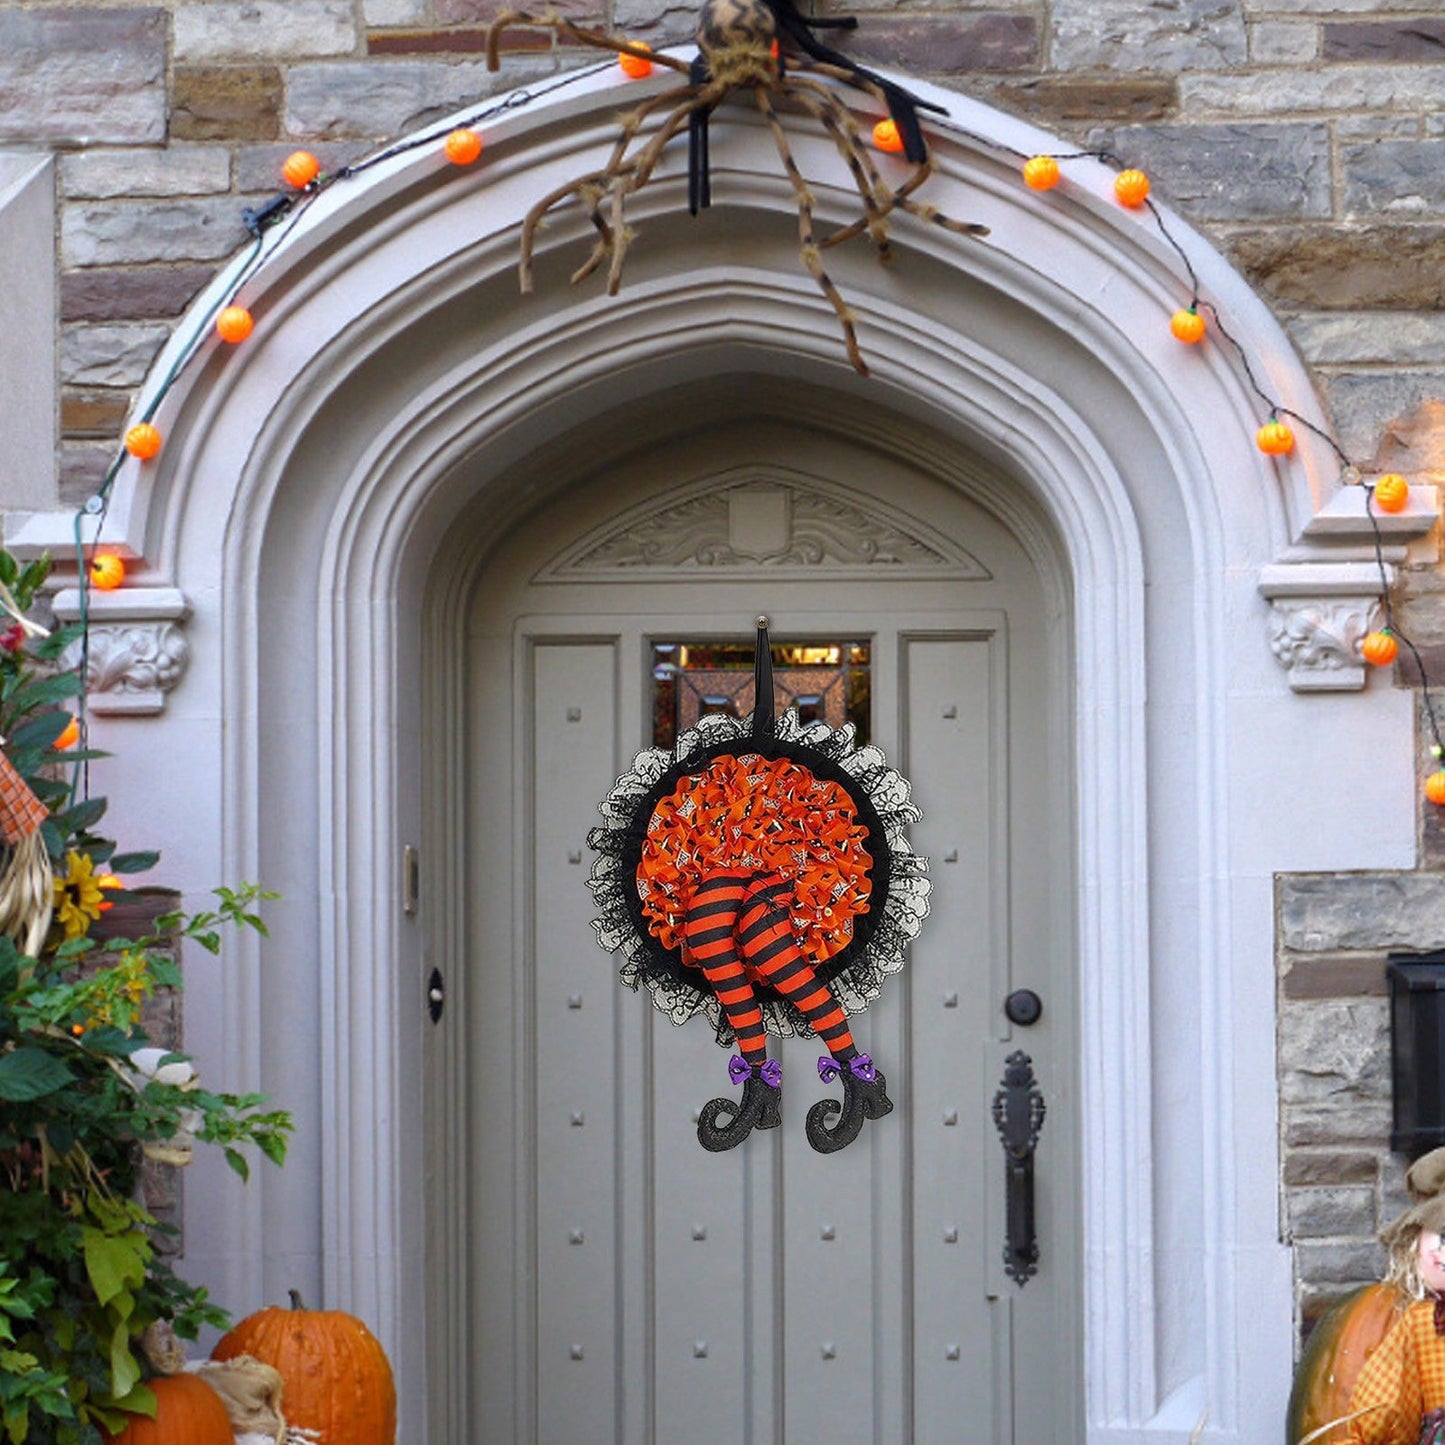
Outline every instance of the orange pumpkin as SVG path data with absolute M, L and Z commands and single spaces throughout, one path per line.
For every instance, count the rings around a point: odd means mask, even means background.
M 1269 455 L 1285 455 L 1292 451 L 1294 444 L 1294 436 L 1292 430 L 1284 423 L 1274 419 L 1261 426 L 1256 435 L 1256 442 L 1259 450 Z
M 65 750 L 74 746 L 80 739 L 80 726 L 77 717 L 71 716 L 65 727 L 54 741 L 53 747 L 58 750 Z
M 1296 1372 L 1287 1414 L 1287 1445 L 1296 1445 L 1313 1431 L 1348 1414 L 1350 1396 L 1362 1365 L 1408 1303 L 1393 1286 L 1379 1283 L 1358 1288 L 1334 1304 L 1312 1331 Z
M 160 453 L 162 445 L 162 435 L 155 426 L 147 422 L 141 422 L 131 427 L 125 434 L 124 443 L 126 450 L 133 456 L 141 460 L 150 460 Z
M 305 1310 L 296 1291 L 291 1291 L 292 1308 L 268 1307 L 242 1321 L 216 1345 L 212 1358 L 219 1361 L 246 1354 L 276 1368 L 284 1380 L 284 1409 L 288 1425 L 320 1433 L 321 1439 L 355 1445 L 394 1445 L 396 1434 L 396 1392 L 391 1369 L 383 1349 L 360 1319 L 340 1311 Z
M 653 71 L 653 62 L 647 58 L 623 52 L 618 54 L 618 66 L 628 78 L 639 79 L 647 77 Z M 642 41 L 628 41 L 637 49 L 651 49 Z
M 1026 186 L 1041 191 L 1051 189 L 1059 183 L 1061 176 L 1059 164 L 1054 157 L 1047 155 L 1039 155 L 1028 159 L 1023 168 L 1023 176 Z
M 222 310 L 216 319 L 216 330 L 221 339 L 231 344 L 237 344 L 248 338 L 254 328 L 254 318 L 247 308 L 233 305 Z
M 157 1409 L 155 1419 L 137 1414 L 118 1435 L 104 1435 L 116 1445 L 223 1445 L 234 1445 L 234 1433 L 226 1408 L 215 1390 L 195 1375 L 183 1372 L 152 1379 L 146 1383 L 156 1397 Z
M 1395 473 L 1388 473 L 1378 478 L 1373 487 L 1373 501 L 1380 510 L 1390 513 L 1399 513 L 1409 504 L 1409 485 L 1404 477 Z
M 447 159 L 456 165 L 463 166 L 473 164 L 479 157 L 483 148 L 482 139 L 477 132 L 468 128 L 459 128 L 449 133 L 444 143 L 444 149 Z
M 903 153 L 904 143 L 896 123 L 889 117 L 877 122 L 873 128 L 872 137 L 874 146 L 879 150 L 886 153 Z
M 1426 780 L 1424 788 L 1427 799 L 1434 804 L 1445 806 L 1445 769 L 1432 773 Z
M 306 188 L 317 178 L 320 172 L 320 166 L 316 157 L 307 151 L 299 150 L 289 155 L 282 167 L 282 175 L 287 183 L 298 190 Z
M 125 577 L 125 565 L 123 559 L 115 553 L 106 552 L 95 555 L 89 563 L 88 572 L 92 585 L 102 591 L 115 590 L 121 586 Z
M 1367 634 L 1361 645 L 1362 655 L 1365 661 L 1375 666 L 1387 666 L 1394 662 L 1398 654 L 1398 643 L 1394 635 L 1386 628 Z
M 1175 338 L 1187 344 L 1195 344 L 1203 339 L 1206 329 L 1206 322 L 1194 307 L 1174 313 L 1171 319 L 1171 332 Z
M 1119 173 L 1115 179 L 1114 186 L 1115 194 L 1120 203 L 1129 208 L 1137 208 L 1143 205 L 1150 192 L 1150 183 L 1146 173 L 1137 169 L 1129 169 Z

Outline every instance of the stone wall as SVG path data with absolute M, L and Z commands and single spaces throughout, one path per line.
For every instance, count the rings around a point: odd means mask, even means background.
M 907 69 L 1029 117 L 1072 143 L 1107 148 L 1151 171 L 1156 189 L 1230 255 L 1284 319 L 1336 416 L 1344 446 L 1363 467 L 1404 471 L 1415 482 L 1445 481 L 1445 23 L 1436 0 L 941 0 L 829 0 L 864 19 L 847 44 L 858 57 Z M 189 299 L 246 239 L 240 212 L 274 194 L 283 156 L 304 144 L 334 168 L 395 135 L 497 91 L 596 57 L 519 34 L 499 78 L 485 72 L 483 31 L 501 0 L 175 0 L 64 5 L 23 0 L 0 8 L 0 145 L 58 154 L 59 499 L 74 506 L 90 495 L 111 458 L 134 389 Z M 1433 808 L 1421 831 L 1423 873 L 1400 876 L 1280 879 L 1279 974 L 1283 1176 L 1280 1229 L 1295 1242 L 1302 1318 L 1307 1323 L 1326 1296 L 1377 1272 L 1374 1231 L 1397 1204 L 1399 1164 L 1384 1153 L 1389 1124 L 1384 951 L 1445 944 L 1445 839 Z M 607 22 L 653 44 L 689 35 L 694 6 L 675 0 L 556 0 L 563 13 Z M 1445 585 L 1426 544 L 1400 586 L 1401 620 L 1445 679 Z

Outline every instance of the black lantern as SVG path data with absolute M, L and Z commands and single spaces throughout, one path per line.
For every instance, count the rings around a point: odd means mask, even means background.
M 1391 1150 L 1414 1158 L 1445 1143 L 1445 950 L 1426 954 L 1388 956 L 1386 969 L 1391 998 L 1393 1126 L 1390 1138 Z

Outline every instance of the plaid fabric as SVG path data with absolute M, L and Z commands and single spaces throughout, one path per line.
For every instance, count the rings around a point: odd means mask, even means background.
M 0 751 L 0 836 L 6 844 L 12 847 L 36 831 L 49 814 L 48 810 L 38 799 L 4 754 Z
M 1416 1302 L 1400 1317 L 1364 1364 L 1351 1395 L 1350 1412 L 1369 1411 L 1349 1425 L 1351 1445 L 1417 1445 L 1422 1440 L 1433 1440 L 1426 1417 L 1445 1408 L 1445 1340 L 1436 1333 L 1434 1300 Z

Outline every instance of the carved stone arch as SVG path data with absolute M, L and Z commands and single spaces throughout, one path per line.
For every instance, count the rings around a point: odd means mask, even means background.
M 260 1304 L 293 1283 L 375 1320 L 400 1369 L 407 1420 L 419 1421 L 428 1365 L 419 1322 L 422 1239 L 404 1192 L 420 1174 L 416 1053 L 424 936 L 401 902 L 401 845 L 420 836 L 424 615 L 453 605 L 486 557 L 441 570 L 450 527 L 467 508 L 484 507 L 497 537 L 539 500 L 507 485 L 519 462 L 562 429 L 625 420 L 670 386 L 744 374 L 782 389 L 804 376 L 841 417 L 885 412 L 900 439 L 914 423 L 1032 499 L 1066 572 L 1076 682 L 1072 826 L 1077 842 L 1087 1439 L 1091 1442 L 1184 1441 L 1203 1412 L 1219 1442 L 1251 1443 L 1276 1428 L 1290 1369 L 1290 1270 L 1276 1212 L 1273 873 L 1408 866 L 1414 855 L 1411 698 L 1380 685 L 1334 698 L 1295 696 L 1271 649 L 1270 605 L 1369 608 L 1382 580 L 1362 551 L 1362 504 L 1325 445 L 1306 435 L 1293 459 L 1268 461 L 1252 445 L 1260 402 L 1227 348 L 1180 348 L 1167 317 L 1188 296 L 1178 259 L 1147 218 L 1115 205 L 1103 167 L 1073 162 L 1062 189 L 1041 197 L 1019 184 L 1015 156 L 1059 147 L 1033 128 L 952 93 L 908 81 L 948 113 L 931 126 L 937 163 L 928 198 L 994 230 L 986 243 L 898 219 L 892 268 L 839 249 L 829 267 L 856 313 L 873 380 L 864 383 L 843 362 L 835 319 L 797 263 L 794 201 L 760 119 L 731 106 L 713 122 L 714 212 L 691 221 L 680 164 L 669 157 L 632 212 L 639 235 L 620 299 L 565 284 L 586 226 L 565 218 L 546 231 L 534 298 L 516 296 L 516 227 L 530 205 L 589 166 L 614 137 L 621 79 L 599 67 L 497 112 L 480 165 L 455 173 L 429 147 L 401 151 L 320 194 L 295 224 L 273 232 L 241 296 L 258 318 L 250 343 L 230 353 L 206 338 L 156 413 L 168 444 L 156 463 L 122 468 L 102 534 L 136 560 L 124 620 L 91 608 L 98 626 L 186 625 L 191 665 L 154 716 L 97 720 L 98 745 L 120 728 L 137 769 L 108 778 L 113 816 L 138 846 L 160 842 L 197 900 L 219 879 L 259 878 L 283 890 L 266 968 L 254 942 L 191 984 L 190 1041 L 230 1087 L 267 1089 L 297 1107 L 305 1128 L 286 1172 L 246 1199 L 204 1168 L 187 1184 L 188 1265 L 231 1301 Z M 1310 380 L 1264 305 L 1203 239 L 1170 220 L 1198 278 L 1273 396 L 1323 427 Z M 800 127 L 794 148 L 826 222 L 851 220 L 856 197 L 829 141 Z M 144 406 L 240 273 L 234 268 L 202 297 L 157 365 Z M 70 556 L 71 517 L 8 518 L 13 545 Z M 1292 646 L 1283 651 L 1295 686 L 1342 670 Z M 1423 505 L 1388 525 L 1387 565 L 1432 510 Z
M 895 580 L 988 578 L 987 568 L 956 542 L 896 508 L 886 508 L 834 481 L 776 465 L 765 464 L 705 475 L 612 520 L 556 557 L 538 572 L 537 581 L 589 580 L 605 574 L 625 573 L 631 580 L 670 579 L 703 569 L 712 572 L 794 567 L 820 578 L 885 575 Z

